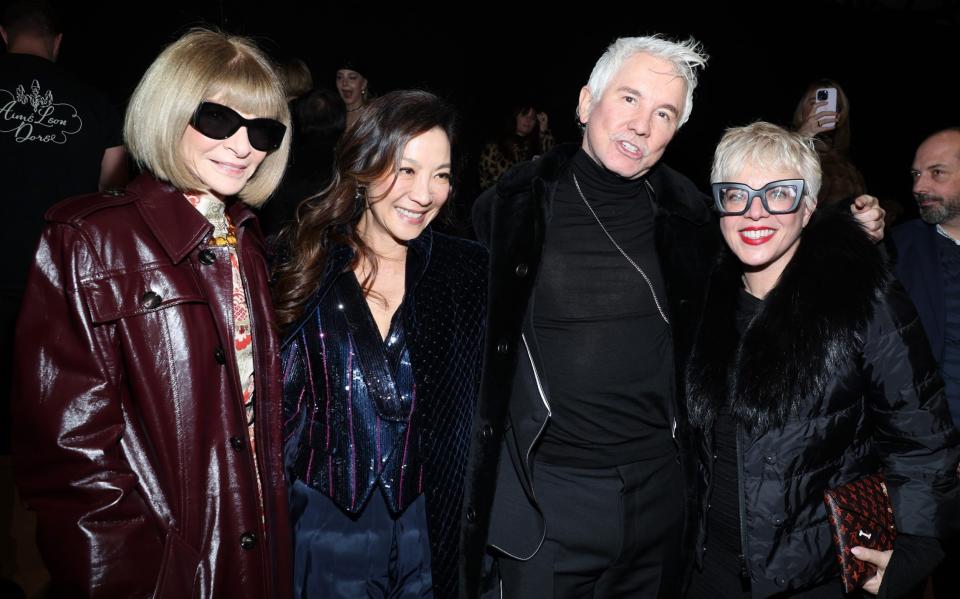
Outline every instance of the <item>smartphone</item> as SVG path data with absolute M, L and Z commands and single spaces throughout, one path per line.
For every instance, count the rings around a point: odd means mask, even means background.
M 826 104 L 819 106 L 816 110 L 817 113 L 824 112 L 837 112 L 837 89 L 833 87 L 829 87 L 825 88 L 818 88 L 816 91 L 816 102 L 821 102 L 826 101 Z M 831 128 L 835 127 L 835 123 L 825 123 L 823 128 Z

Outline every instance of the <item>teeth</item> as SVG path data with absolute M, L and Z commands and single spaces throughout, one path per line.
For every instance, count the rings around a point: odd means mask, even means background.
M 420 220 L 423 218 L 423 214 L 397 207 L 396 209 L 400 214 L 400 215 L 413 220 Z
M 637 146 L 625 141 L 621 141 L 621 143 L 628 151 L 632 152 L 636 152 L 639 150 L 638 146 Z
M 769 229 L 764 230 L 750 230 L 742 231 L 741 234 L 746 237 L 752 239 L 758 239 L 770 236 L 775 232 Z

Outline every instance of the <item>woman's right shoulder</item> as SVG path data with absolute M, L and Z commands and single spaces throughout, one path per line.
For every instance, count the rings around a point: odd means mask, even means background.
M 74 196 L 66 199 L 52 206 L 45 214 L 45 219 L 48 224 L 62 224 L 77 227 L 96 227 L 111 221 L 129 224 L 129 212 L 137 198 L 137 194 L 126 190 L 118 189 Z

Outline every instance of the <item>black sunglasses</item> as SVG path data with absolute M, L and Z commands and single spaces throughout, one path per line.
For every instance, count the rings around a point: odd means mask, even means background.
M 758 190 L 741 183 L 722 182 L 711 184 L 716 208 L 721 216 L 745 214 L 750 208 L 754 197 L 759 197 L 763 207 L 770 214 L 788 214 L 797 210 L 804 193 L 805 183 L 803 179 L 773 181 Z
M 193 115 L 190 122 L 191 126 L 203 135 L 212 139 L 222 140 L 231 137 L 242 127 L 246 127 L 249 141 L 252 147 L 260 151 L 269 152 L 279 148 L 283 140 L 286 130 L 286 125 L 274 119 L 266 118 L 246 119 L 230 108 L 216 103 L 204 101 L 200 103 Z

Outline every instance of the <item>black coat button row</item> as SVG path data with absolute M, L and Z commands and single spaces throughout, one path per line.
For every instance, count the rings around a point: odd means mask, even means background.
M 525 263 L 519 263 L 515 268 L 515 272 L 516 276 L 522 278 L 526 276 L 529 271 L 529 266 Z
M 238 436 L 234 436 L 229 439 L 230 445 L 235 451 L 241 452 L 244 448 L 244 441 L 242 437 Z
M 496 351 L 500 354 L 507 354 L 509 351 L 509 345 L 506 340 L 501 340 L 496 347 Z
M 481 441 L 487 441 L 493 438 L 494 434 L 493 428 L 490 424 L 486 424 L 481 427 L 479 434 Z
M 146 291 L 141 298 L 142 305 L 148 309 L 152 309 L 158 307 L 163 301 L 161 296 L 157 293 L 151 290 Z
M 204 249 L 199 252 L 198 257 L 201 263 L 207 265 L 211 265 L 215 263 L 217 259 L 216 254 L 212 250 L 208 249 Z
M 240 540 L 240 544 L 241 548 L 248 551 L 254 548 L 257 543 L 257 535 L 253 532 L 248 532 L 241 533 Z
M 476 511 L 472 506 L 466 510 L 466 518 L 467 522 L 472 524 L 477 522 L 478 516 Z
M 226 355 L 224 349 L 221 347 L 217 347 L 214 352 L 215 359 L 218 364 L 223 365 L 226 363 Z

